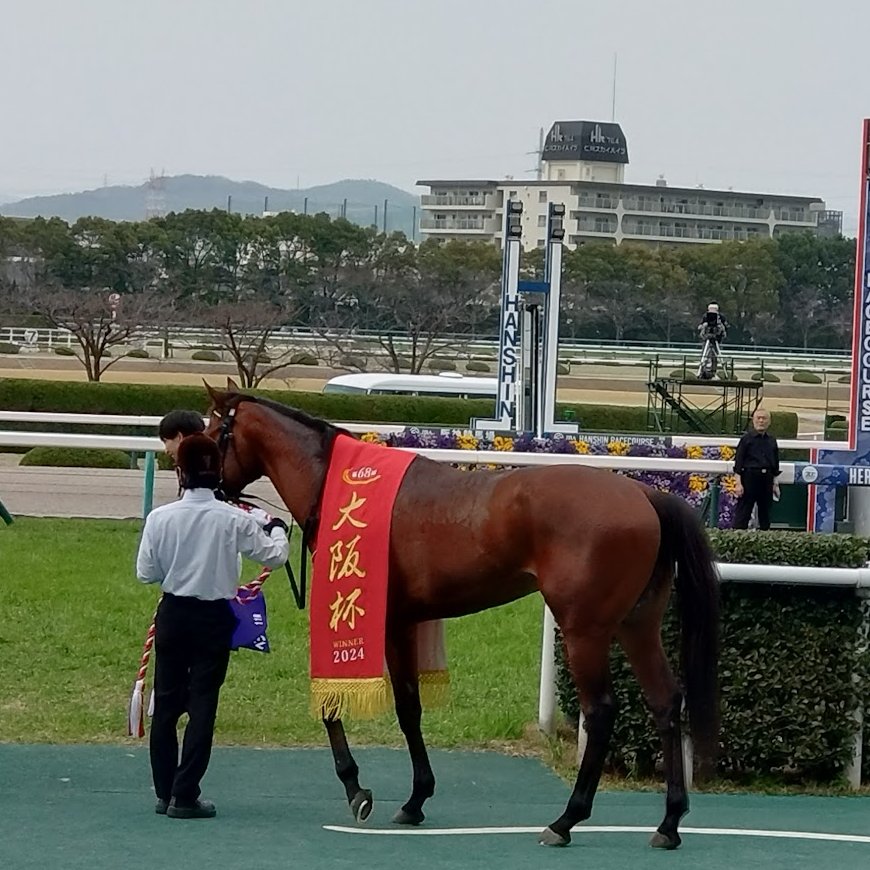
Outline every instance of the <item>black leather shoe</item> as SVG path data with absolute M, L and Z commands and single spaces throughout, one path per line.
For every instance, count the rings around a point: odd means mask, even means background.
M 158 798 L 155 805 L 155 813 L 157 814 L 166 815 L 169 802 L 163 799 Z
M 192 819 L 211 818 L 215 817 L 216 813 L 215 805 L 211 802 L 206 800 L 197 800 L 193 805 L 178 805 L 175 798 L 172 799 L 166 811 L 166 815 L 171 818 L 182 819 Z

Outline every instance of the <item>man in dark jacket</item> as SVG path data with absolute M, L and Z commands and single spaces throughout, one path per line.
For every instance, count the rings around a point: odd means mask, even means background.
M 747 529 L 752 512 L 753 506 L 757 505 L 759 529 L 766 530 L 770 529 L 770 511 L 774 497 L 779 497 L 779 485 L 776 479 L 780 472 L 778 442 L 768 431 L 771 419 L 768 411 L 759 406 L 752 415 L 752 426 L 740 439 L 735 456 L 734 471 L 740 476 L 736 491 L 738 496 L 733 525 L 736 529 Z

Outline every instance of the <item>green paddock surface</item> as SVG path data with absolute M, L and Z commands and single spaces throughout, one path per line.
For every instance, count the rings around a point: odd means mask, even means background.
M 320 749 L 273 750 L 217 749 L 204 783 L 204 794 L 216 802 L 219 816 L 210 820 L 181 821 L 154 814 L 146 747 L 141 743 L 127 746 L 48 746 L 0 745 L 3 787 L 0 791 L 0 867 L 16 870 L 122 870 L 136 867 L 238 868 L 396 868 L 427 866 L 446 870 L 473 868 L 581 867 L 608 870 L 690 867 L 694 870 L 731 870 L 735 867 L 816 870 L 821 866 L 866 867 L 870 862 L 870 798 L 767 797 L 730 795 L 693 795 L 692 811 L 684 821 L 684 845 L 678 853 L 660 853 L 645 845 L 663 810 L 663 796 L 654 792 L 602 792 L 591 820 L 576 829 L 568 849 L 541 849 L 535 833 L 562 812 L 568 787 L 538 761 L 490 753 L 435 751 L 432 758 L 438 782 L 437 794 L 427 805 L 428 820 L 418 829 L 397 828 L 389 820 L 407 796 L 409 765 L 404 751 L 365 748 L 357 753 L 364 783 L 375 791 L 375 809 L 364 828 L 353 823 L 327 751 Z

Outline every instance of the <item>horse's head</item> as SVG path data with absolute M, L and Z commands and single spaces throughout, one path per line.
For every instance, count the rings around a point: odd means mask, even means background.
M 226 496 L 233 498 L 238 497 L 246 487 L 264 474 L 263 465 L 252 441 L 250 425 L 246 421 L 245 407 L 252 399 L 241 392 L 232 380 L 228 378 L 226 390 L 218 390 L 205 383 L 211 402 L 208 412 L 208 425 L 204 433 L 217 441 L 221 455 L 221 489 Z

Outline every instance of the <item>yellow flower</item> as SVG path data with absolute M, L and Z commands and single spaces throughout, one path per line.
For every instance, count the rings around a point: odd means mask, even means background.
M 508 436 L 499 436 L 494 437 L 493 444 L 495 451 L 504 451 L 508 452 L 513 450 L 513 439 Z
M 584 440 L 574 440 L 573 444 L 575 451 L 579 454 L 589 454 L 589 444 Z
M 367 432 L 362 434 L 360 440 L 367 443 L 380 443 L 380 437 L 378 433 L 372 432 Z
M 475 436 L 469 433 L 463 433 L 458 435 L 456 440 L 457 448 L 465 450 L 476 450 L 479 442 Z
M 699 459 L 703 458 L 703 450 L 701 446 L 697 445 L 689 445 L 686 450 L 687 458 L 692 459 Z
M 617 440 L 608 442 L 607 446 L 608 452 L 614 455 L 620 456 L 624 456 L 628 454 L 630 449 L 630 446 L 628 442 Z
M 703 476 L 696 474 L 691 474 L 689 478 L 689 489 L 695 492 L 702 492 L 708 488 L 708 481 Z
M 727 475 L 722 478 L 722 489 L 729 494 L 735 494 L 738 480 L 737 475 Z
M 733 459 L 735 455 L 735 450 L 728 445 L 722 445 L 720 448 L 720 458 L 725 461 L 729 461 Z

